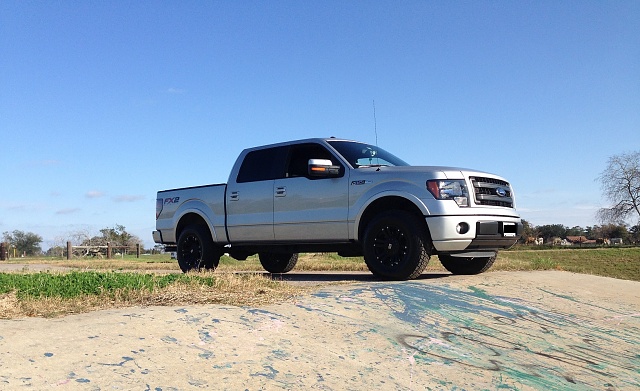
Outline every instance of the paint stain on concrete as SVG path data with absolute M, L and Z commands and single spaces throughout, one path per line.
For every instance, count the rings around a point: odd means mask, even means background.
M 490 294 L 490 289 L 480 283 L 462 288 L 417 281 L 392 283 L 377 283 L 337 289 L 328 289 L 284 307 L 276 305 L 258 309 L 214 306 L 199 306 L 164 310 L 166 316 L 157 320 L 153 312 L 121 315 L 127 320 L 112 333 L 108 329 L 99 334 L 90 323 L 83 326 L 87 334 L 76 337 L 86 342 L 85 351 L 68 361 L 70 353 L 41 340 L 37 354 L 18 357 L 24 365 L 12 375 L 0 374 L 0 388 L 23 388 L 40 389 L 44 386 L 71 384 L 98 389 L 134 389 L 165 390 L 209 387 L 212 378 L 220 389 L 302 389 L 469 390 L 473 389 L 528 390 L 640 389 L 640 315 L 638 311 L 610 310 L 573 297 L 540 290 L 524 298 Z M 48 365 L 48 371 L 55 371 L 63 362 L 69 361 L 50 383 L 43 383 L 41 366 Z M 155 334 L 148 332 L 149 324 L 160 325 Z M 30 367 L 38 374 L 39 378 L 21 370 Z M 0 353 L 0 366 L 8 359 Z M 0 338 L 0 348 L 9 338 Z M 176 375 L 163 376 L 168 370 Z
M 609 329 L 593 322 L 588 316 L 581 317 L 550 311 L 521 299 L 488 295 L 484 290 L 472 286 L 466 291 L 413 283 L 378 286 L 372 289 L 374 295 L 390 309 L 390 314 L 405 323 L 413 325 L 417 333 L 397 335 L 397 341 L 400 346 L 418 353 L 414 358 L 426 365 L 436 363 L 499 373 L 502 380 L 507 379 L 536 388 L 567 389 L 582 389 L 586 386 L 604 389 L 612 387 L 640 387 L 640 356 L 635 353 L 640 345 L 638 337 L 638 317 L 628 327 Z M 572 297 L 557 297 L 574 302 Z

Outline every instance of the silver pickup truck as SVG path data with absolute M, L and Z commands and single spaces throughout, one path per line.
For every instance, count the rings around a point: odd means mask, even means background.
M 511 247 L 522 234 L 522 222 L 515 208 L 513 190 L 506 179 L 489 173 L 450 167 L 410 166 L 399 158 L 374 145 L 334 138 L 300 140 L 246 149 L 239 156 L 232 169 L 227 183 L 160 191 L 157 196 L 155 242 L 165 245 L 166 251 L 175 251 L 181 270 L 215 269 L 223 253 L 240 260 L 257 253 L 264 269 L 272 273 L 286 273 L 294 268 L 300 252 L 335 252 L 344 256 L 362 256 L 371 273 L 382 279 L 399 280 L 416 278 L 422 273 L 432 255 L 437 255 L 443 266 L 453 274 L 476 274 L 487 270 L 495 260 L 498 250 Z

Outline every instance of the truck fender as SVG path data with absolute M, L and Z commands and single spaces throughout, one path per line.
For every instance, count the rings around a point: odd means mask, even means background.
M 423 201 L 412 193 L 400 191 L 386 190 L 372 195 L 361 204 L 357 203 L 353 206 L 357 213 L 354 219 L 355 222 L 353 231 L 354 233 L 353 239 L 357 240 L 360 234 L 359 229 L 362 218 L 373 203 L 384 198 L 401 198 L 411 203 L 421 212 L 423 216 L 429 215 L 430 213 L 427 207 Z
M 175 212 L 172 224 L 174 228 L 175 242 L 177 242 L 177 235 L 178 237 L 177 229 L 180 222 L 187 214 L 194 214 L 198 216 L 206 223 L 208 228 L 211 233 L 214 243 L 220 243 L 215 227 L 220 225 L 224 226 L 224 216 L 216 216 L 206 204 L 202 200 L 192 199 L 184 202 Z

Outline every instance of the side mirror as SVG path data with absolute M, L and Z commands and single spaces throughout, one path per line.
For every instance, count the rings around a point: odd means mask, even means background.
M 310 177 L 321 178 L 332 178 L 341 176 L 341 166 L 336 166 L 332 164 L 331 160 L 325 159 L 310 159 L 308 162 L 308 174 Z

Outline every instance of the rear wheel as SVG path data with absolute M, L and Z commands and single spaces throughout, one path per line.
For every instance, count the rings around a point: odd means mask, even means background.
M 281 253 L 263 252 L 259 252 L 259 259 L 262 265 L 265 270 L 271 273 L 286 273 L 292 270 L 295 266 L 298 260 L 298 253 Z
M 438 256 L 442 265 L 451 273 L 461 275 L 469 275 L 478 274 L 486 271 L 492 266 L 496 259 L 496 255 L 487 257 L 454 257 L 450 255 L 443 255 Z
M 378 214 L 369 224 L 364 235 L 363 245 L 364 259 L 370 271 L 377 277 L 390 280 L 403 280 L 416 278 L 423 272 L 427 265 L 430 257 L 427 250 L 429 237 L 425 224 L 416 216 L 403 210 L 393 210 Z
M 218 265 L 222 252 L 219 247 L 215 245 L 207 227 L 203 225 L 190 225 L 185 228 L 180 235 L 177 245 L 177 257 L 178 263 L 181 269 L 185 273 L 192 270 L 199 271 L 203 269 L 214 270 Z

